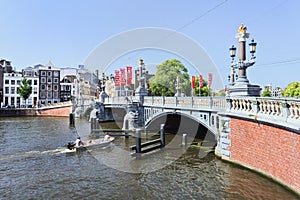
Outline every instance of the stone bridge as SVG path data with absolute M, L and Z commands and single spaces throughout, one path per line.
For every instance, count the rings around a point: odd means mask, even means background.
M 97 116 L 102 115 L 102 120 L 114 118 L 114 111 L 123 110 L 124 114 L 130 110 L 136 113 L 136 121 L 139 126 L 143 126 L 147 129 L 159 119 L 164 119 L 167 124 L 171 121 L 183 124 L 191 123 L 184 127 L 188 129 L 196 125 L 203 128 L 188 130 L 206 130 L 214 134 L 217 144 L 214 153 L 223 159 L 240 164 L 248 168 L 258 171 L 287 186 L 298 193 L 300 192 L 300 99 L 280 98 L 246 97 L 155 97 L 145 96 L 142 102 L 135 98 L 128 99 L 123 97 L 107 98 L 102 106 L 103 113 Z M 122 114 L 117 114 L 117 118 L 122 119 Z

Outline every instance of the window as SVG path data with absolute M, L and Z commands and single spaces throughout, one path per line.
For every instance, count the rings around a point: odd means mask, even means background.
M 58 98 L 58 92 L 54 92 L 54 98 Z
M 52 98 L 52 92 L 51 91 L 49 92 L 48 90 L 47 97 L 48 98 Z
M 11 97 L 11 105 L 14 105 L 15 103 L 15 98 L 13 97 Z
M 15 80 L 11 80 L 11 85 L 15 85 Z
M 46 85 L 42 84 L 41 86 L 41 90 L 43 90 L 43 92 L 46 88 Z
M 25 71 L 25 75 L 30 77 L 34 76 L 34 72 L 32 71 Z
M 41 92 L 40 95 L 41 98 L 46 98 L 46 92 Z
M 34 85 L 37 85 L 37 80 L 34 80 Z
M 37 94 L 37 89 L 39 88 L 35 87 L 33 89 L 33 94 Z
M 5 94 L 9 94 L 9 87 L 5 87 Z
M 52 85 L 48 85 L 48 91 L 52 91 Z
M 58 85 L 54 85 L 54 91 L 58 91 Z
M 9 84 L 9 80 L 5 80 L 5 84 Z
M 54 77 L 58 77 L 59 76 L 59 72 L 58 71 L 54 71 Z
M 21 84 L 21 80 L 17 80 L 17 85 L 20 85 Z
M 48 83 L 52 83 L 52 77 L 48 77 L 47 81 L 48 79 Z
M 29 97 L 27 100 L 28 104 L 32 104 L 32 97 Z
M 32 80 L 28 80 L 29 85 L 31 86 L 32 84 Z
M 46 83 L 46 78 L 44 77 L 41 78 L 41 83 Z
M 46 76 L 46 71 L 41 71 L 41 76 Z
M 11 90 L 11 94 L 15 94 L 15 87 L 12 87 Z
M 58 78 L 54 78 L 54 83 L 58 83 Z
M 48 71 L 48 76 L 52 76 L 52 72 L 50 71 Z
M 70 86 L 67 85 L 66 87 L 66 91 L 70 91 Z

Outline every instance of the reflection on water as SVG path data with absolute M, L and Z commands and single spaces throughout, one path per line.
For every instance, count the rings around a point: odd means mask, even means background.
M 130 157 L 129 146 L 135 143 L 133 138 L 126 139 L 118 136 L 113 144 L 103 149 L 72 154 L 64 153 L 66 143 L 75 139 L 78 133 L 85 139 L 89 139 L 89 124 L 84 120 L 76 119 L 76 129 L 68 127 L 68 119 L 62 118 L 1 118 L 0 123 L 0 186 L 0 199 L 114 199 L 237 199 L 297 199 L 298 197 L 277 184 L 252 172 L 221 161 L 211 153 L 203 158 L 199 158 L 199 148 L 190 148 L 185 151 L 180 147 L 180 139 L 169 135 L 174 142 L 174 146 L 169 146 L 162 151 L 145 156 L 141 161 Z M 145 173 L 128 173 L 121 170 L 129 166 L 137 168 L 156 168 L 150 164 L 155 159 L 161 159 L 161 162 L 169 162 L 170 164 L 164 165 L 158 170 Z M 177 151 L 184 151 L 180 157 L 176 159 Z M 117 153 L 122 150 L 122 154 Z

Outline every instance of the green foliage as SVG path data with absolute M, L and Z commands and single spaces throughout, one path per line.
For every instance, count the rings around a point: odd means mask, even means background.
M 226 93 L 223 89 L 222 91 L 217 92 L 216 91 L 215 96 L 226 96 Z
M 266 91 L 265 89 L 261 95 L 263 97 L 271 97 L 271 91 L 268 89 L 266 89 Z
M 25 76 L 22 80 L 17 92 L 25 101 L 27 100 L 32 92 L 32 88 L 29 83 L 30 81 L 26 79 L 26 78 Z
M 157 66 L 157 70 L 155 76 L 150 79 L 150 89 L 152 93 L 152 95 L 157 96 L 174 96 L 176 92 L 176 80 L 178 76 L 180 80 L 180 82 L 181 93 L 183 93 L 186 95 L 190 95 L 191 88 L 190 85 L 190 80 L 187 69 L 180 61 L 176 59 L 171 59 L 173 60 L 167 60 L 163 62 Z
M 287 87 L 283 92 L 283 96 L 288 97 L 300 97 L 300 82 L 294 82 L 290 83 Z
M 199 78 L 200 80 L 199 76 L 196 76 L 195 79 L 195 87 L 193 96 L 209 96 L 211 93 L 211 89 L 209 89 L 207 81 L 204 78 L 203 81 L 203 86 L 200 90 L 199 84 L 200 86 L 200 82 Z

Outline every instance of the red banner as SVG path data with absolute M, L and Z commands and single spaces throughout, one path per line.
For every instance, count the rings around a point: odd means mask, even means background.
M 192 86 L 191 84 L 193 90 L 195 87 L 195 76 L 192 76 L 192 84 L 191 82 Z
M 132 67 L 131 66 L 127 66 L 126 69 L 127 84 L 129 85 L 132 84 Z
M 199 87 L 202 88 L 203 88 L 203 79 L 202 75 L 200 75 L 199 80 Z
M 120 84 L 121 86 L 125 86 L 126 83 L 125 70 L 126 69 L 122 68 L 120 70 Z
M 212 73 L 209 73 L 208 76 L 208 87 L 210 88 L 212 84 Z
M 120 74 L 119 70 L 115 70 L 115 86 L 120 86 Z

